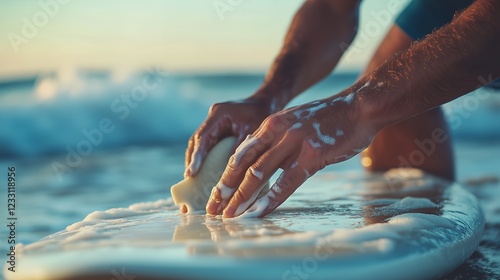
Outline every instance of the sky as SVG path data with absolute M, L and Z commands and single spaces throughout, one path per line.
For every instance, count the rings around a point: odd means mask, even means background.
M 0 1 L 0 79 L 70 67 L 97 69 L 112 69 L 121 68 L 134 69 L 154 65 L 158 65 L 171 71 L 218 72 L 261 72 L 266 70 L 279 50 L 291 18 L 304 1 L 292 0 L 130 0 L 31 0 L 15 1 Z M 338 68 L 346 70 L 358 70 L 364 66 L 392 23 L 392 19 L 408 0 L 364 0 L 361 5 L 360 30 L 351 50 L 346 54 Z

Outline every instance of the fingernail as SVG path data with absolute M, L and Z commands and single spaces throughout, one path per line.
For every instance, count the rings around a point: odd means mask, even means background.
M 222 212 L 226 206 L 227 205 L 227 201 L 221 201 L 221 202 L 217 209 L 217 214 L 222 213 Z
M 197 174 L 199 170 L 200 166 L 200 161 L 198 158 L 194 163 L 193 161 L 193 165 L 191 166 L 192 172 L 191 170 L 191 174 Z
M 212 215 L 217 215 L 217 211 L 216 211 L 218 208 L 218 206 L 214 201 L 210 200 L 207 204 L 206 208 L 206 212 Z
M 228 161 L 228 164 L 234 165 L 235 157 L 234 153 L 233 155 L 231 155 Z
M 209 212 L 217 215 L 223 213 L 223 211 L 226 206 L 230 200 L 236 189 L 230 188 L 223 184 L 224 183 L 219 182 L 212 190 L 211 197 L 210 195 L 209 201 L 207 204 L 207 212 Z
M 184 214 L 188 212 L 187 206 L 184 204 L 183 203 L 180 207 L 180 212 Z
M 190 171 L 190 176 L 193 175 L 193 176 L 197 174 L 200 167 L 201 161 L 201 157 L 199 153 L 197 153 L 192 155 L 191 160 L 189 167 Z
M 221 212 L 218 211 L 220 205 L 219 205 L 221 201 L 220 200 L 220 193 L 217 187 L 213 187 L 208 201 L 206 207 L 206 212 L 213 215 L 216 215 Z
M 223 216 L 226 218 L 233 218 L 234 216 L 234 212 L 236 211 L 236 207 L 232 204 L 229 204 L 225 209 L 223 212 Z
M 189 166 L 188 166 L 185 171 L 184 174 L 184 178 L 190 177 L 191 171 Z

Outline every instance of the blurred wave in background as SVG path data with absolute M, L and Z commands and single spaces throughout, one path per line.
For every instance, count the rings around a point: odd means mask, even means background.
M 137 0 L 109 1 L 104 4 L 100 1 L 29 0 L 0 2 L 0 23 L 3 35 L 0 40 L 0 120 L 2 127 L 0 134 L 0 158 L 21 158 L 93 150 L 103 150 L 136 145 L 166 145 L 184 143 L 204 118 L 211 103 L 247 97 L 258 88 L 265 72 L 279 49 L 288 25 L 303 1 L 222 1 L 166 1 L 152 0 L 145 3 Z M 359 29 L 357 37 L 340 62 L 335 74 L 293 102 L 295 104 L 335 94 L 352 83 L 365 65 L 397 15 L 408 1 L 393 0 L 373 1 L 366 0 L 361 4 Z M 446 105 L 456 139 L 477 139 L 492 141 L 500 136 L 499 128 L 493 120 L 498 116 L 499 101 L 496 95 L 488 93 L 487 98 L 464 98 L 453 105 Z M 101 124 L 108 125 L 107 132 L 99 132 Z
M 167 145 L 184 143 L 205 117 L 211 103 L 245 98 L 258 88 L 263 79 L 263 74 L 221 74 L 177 75 L 152 67 L 147 70 L 138 72 L 102 71 L 88 71 L 80 69 L 67 69 L 24 80 L 0 83 L 0 120 L 2 127 L 0 134 L 0 156 L 6 158 L 29 157 L 60 153 L 79 154 L 86 154 L 88 150 L 114 149 L 131 145 Z M 456 140 L 495 141 L 500 139 L 500 128 L 497 121 L 500 116 L 500 96 L 494 94 L 495 89 L 488 88 L 480 90 L 489 95 L 483 100 L 475 97 L 474 92 L 445 106 Z M 331 76 L 311 90 L 295 100 L 291 105 L 296 105 L 308 101 L 332 95 L 349 86 L 356 78 L 358 74 L 345 72 Z M 110 129 L 101 132 L 100 123 L 104 120 L 109 120 Z

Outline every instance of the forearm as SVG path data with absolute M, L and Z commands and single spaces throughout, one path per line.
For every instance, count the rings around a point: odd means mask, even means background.
M 256 93 L 254 97 L 269 99 L 277 110 L 281 109 L 291 100 L 303 91 L 323 78 L 331 72 L 343 54 L 343 50 L 339 46 L 343 43 L 349 43 L 354 39 L 358 18 L 358 11 L 359 1 L 348 1 L 342 0 L 336 1 L 312 0 L 306 2 L 295 15 L 285 39 L 283 47 L 271 67 L 261 88 Z
M 498 77 L 500 73 L 500 22 L 497 17 L 500 12 L 500 2 L 493 0 L 478 0 L 450 24 L 434 33 L 405 51 L 391 58 L 371 74 L 362 79 L 344 93 L 354 92 L 361 118 L 378 129 L 423 112 L 457 98 L 481 86 L 479 77 Z

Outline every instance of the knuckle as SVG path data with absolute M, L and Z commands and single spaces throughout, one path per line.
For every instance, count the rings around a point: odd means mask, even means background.
M 307 169 L 303 169 L 303 172 L 296 171 L 287 173 L 280 181 L 281 182 L 280 184 L 283 188 L 287 189 L 298 186 L 306 178 L 311 175 Z
M 201 139 L 204 133 L 206 125 L 204 122 L 196 131 L 193 135 L 190 140 L 190 142 L 194 144 Z
M 285 137 L 292 138 L 290 139 L 295 139 L 302 138 L 303 132 L 302 133 L 300 129 L 294 129 L 290 128 L 286 131 L 285 136 Z
M 200 145 L 209 144 L 205 142 L 211 138 L 210 132 L 212 129 L 213 125 L 205 122 L 205 123 L 202 124 L 196 132 L 193 137 L 194 141 L 200 144 Z
M 193 137 L 192 135 L 188 141 L 188 146 L 190 146 L 194 145 L 194 136 L 195 138 L 194 134 Z
M 297 120 L 296 116 L 294 114 L 288 113 L 281 113 L 278 115 L 281 121 L 284 125 L 288 126 L 296 122 Z
M 231 171 L 232 172 L 241 171 L 243 167 L 248 165 L 249 163 L 250 157 L 248 156 L 248 152 L 247 154 L 241 155 L 233 155 L 230 159 L 227 166 Z
M 292 185 L 294 180 L 294 176 L 290 174 L 286 175 L 288 176 L 283 176 L 280 178 L 279 179 L 277 183 L 281 188 L 286 189 L 290 188 Z
M 265 129 L 263 130 L 262 130 L 259 136 L 259 142 L 263 145 L 265 146 L 271 143 L 276 139 L 277 135 L 273 130 L 269 129 Z
M 268 117 L 265 122 L 265 127 L 266 129 L 275 131 L 279 129 L 280 127 L 281 129 L 285 126 L 284 125 L 281 119 L 278 115 L 272 115 Z
M 229 160 L 227 166 L 227 171 L 224 173 L 229 173 L 227 174 L 234 172 L 238 170 L 238 166 L 239 162 L 236 160 L 236 156 L 234 155 L 232 155 Z
M 240 188 L 238 188 L 238 189 L 235 193 L 233 197 L 234 201 L 242 203 L 243 202 L 244 202 L 251 198 L 250 197 L 249 192 L 244 189 Z
M 220 110 L 220 109 L 223 105 L 223 103 L 214 103 L 216 104 L 212 104 L 209 109 L 209 114 L 213 114 Z
M 262 178 L 262 172 L 260 172 L 258 168 L 254 165 L 247 169 L 247 170 L 245 173 L 245 181 L 254 183 L 252 182 L 258 183 Z
M 239 171 L 235 171 L 229 167 L 224 170 L 222 177 L 224 179 L 221 179 L 225 185 L 233 187 L 235 187 L 239 186 L 242 180 L 242 175 Z
M 209 108 L 208 112 L 209 114 L 213 114 L 219 106 L 217 103 L 216 104 L 212 104 Z

